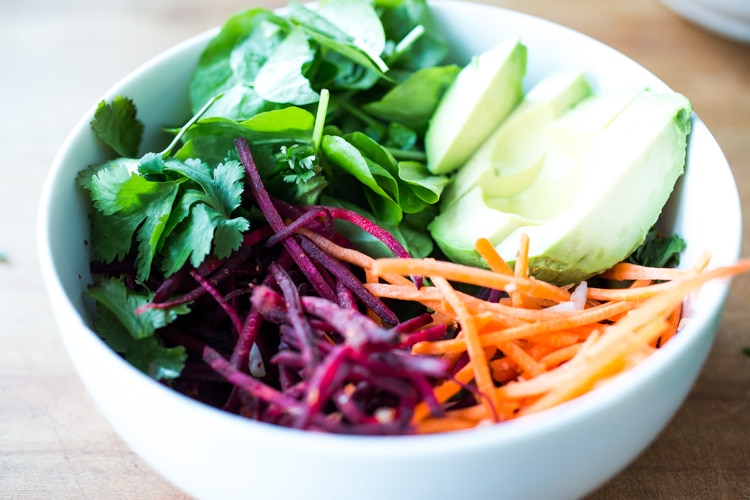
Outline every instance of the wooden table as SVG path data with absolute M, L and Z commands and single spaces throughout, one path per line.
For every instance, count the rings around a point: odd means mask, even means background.
M 111 84 L 146 60 L 183 39 L 221 23 L 231 13 L 249 5 L 238 0 L 131 0 L 122 3 L 85 0 L 2 0 L 0 6 L 0 151 L 3 179 L 0 183 L 0 249 L 6 256 L 0 267 L 0 498 L 183 498 L 180 493 L 156 475 L 115 436 L 93 405 L 74 372 L 57 335 L 39 273 L 35 251 L 35 220 L 40 189 L 57 149 L 80 116 Z M 750 279 L 736 279 L 714 350 L 687 401 L 659 439 L 631 466 L 592 496 L 599 498 L 750 498 L 750 358 L 742 353 L 742 347 L 750 344 Z M 591 0 L 528 1 L 508 0 L 494 3 L 541 16 L 593 36 L 634 58 L 692 100 L 695 109 L 715 135 L 732 165 L 746 211 L 750 205 L 750 47 L 715 37 L 673 15 L 656 0 L 605 1 Z M 281 1 L 255 1 L 257 5 L 276 7 Z

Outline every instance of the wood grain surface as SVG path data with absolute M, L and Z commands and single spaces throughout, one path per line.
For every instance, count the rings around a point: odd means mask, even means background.
M 116 81 L 156 54 L 188 37 L 220 24 L 229 14 L 251 5 L 277 7 L 281 1 L 197 0 L 0 0 L 0 251 L 4 256 L 0 261 L 0 499 L 157 499 L 185 497 L 151 470 L 121 442 L 95 408 L 72 368 L 57 333 L 37 265 L 35 229 L 38 196 L 54 155 L 81 115 Z M 750 344 L 750 279 L 736 279 L 715 346 L 689 398 L 660 437 L 634 463 L 590 497 L 597 498 L 750 498 L 750 358 L 742 353 L 742 347 Z M 750 204 L 750 46 L 722 39 L 685 22 L 655 0 L 509 0 L 490 3 L 537 15 L 579 30 L 627 54 L 691 99 L 697 112 L 717 138 L 733 169 L 746 214 Z M 749 251 L 747 222 L 742 254 Z

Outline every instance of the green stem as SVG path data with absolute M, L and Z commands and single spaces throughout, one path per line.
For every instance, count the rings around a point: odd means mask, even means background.
M 313 144 L 314 152 L 317 153 L 322 136 L 326 121 L 326 117 L 330 95 L 329 91 L 326 89 L 321 89 L 320 98 L 316 114 L 312 138 L 313 140 Z
M 178 144 L 182 137 L 192 125 L 196 123 L 200 118 L 216 100 L 222 97 L 223 93 L 219 93 L 211 98 L 179 131 L 165 150 L 164 150 L 159 154 L 163 157 L 170 155 L 175 146 Z
M 403 160 L 416 161 L 424 163 L 426 160 L 426 154 L 421 151 L 408 151 L 399 149 L 391 148 L 386 148 L 393 156 L 396 160 Z

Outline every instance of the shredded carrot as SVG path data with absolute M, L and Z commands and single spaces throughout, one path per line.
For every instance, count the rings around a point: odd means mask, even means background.
M 669 280 L 678 279 L 683 277 L 689 272 L 681 269 L 671 268 L 654 268 L 624 262 L 616 265 L 601 275 L 602 278 L 625 281 L 628 280 Z
M 502 342 L 498 347 L 506 356 L 514 360 L 521 370 L 522 370 L 523 376 L 535 377 L 546 371 L 545 365 L 536 360 L 514 341 Z
M 676 305 L 674 309 L 670 314 L 668 320 L 669 326 L 667 330 L 660 336 L 658 340 L 658 346 L 661 347 L 673 337 L 677 333 L 682 317 L 683 304 L 681 303 Z
M 514 267 L 514 275 L 520 279 L 528 277 L 529 267 L 529 238 L 524 232 L 520 238 L 520 242 Z M 525 303 L 523 294 L 520 290 L 516 289 L 510 292 L 511 300 L 511 304 L 515 307 L 524 307 Z
M 679 333 L 683 320 L 683 301 L 709 280 L 732 277 L 750 270 L 750 258 L 729 266 L 707 270 L 711 254 L 705 253 L 688 269 L 654 268 L 626 263 L 619 264 L 602 274 L 601 278 L 629 282 L 627 287 L 605 288 L 588 287 L 585 281 L 576 287 L 559 287 L 536 279 L 529 274 L 529 240 L 523 237 L 512 269 L 487 239 L 478 239 L 475 248 L 484 261 L 486 269 L 430 259 L 378 259 L 367 263 L 368 289 L 377 297 L 418 302 L 437 311 L 435 320 L 459 325 L 458 333 L 452 338 L 419 342 L 412 346 L 412 353 L 445 357 L 452 365 L 462 355 L 470 360 L 449 379 L 434 388 L 435 399 L 447 409 L 443 415 L 433 415 L 425 402 L 417 406 L 412 419 L 419 433 L 443 432 L 470 428 L 491 421 L 501 421 L 541 411 L 569 400 L 595 388 L 640 362 Z M 477 392 L 476 403 L 472 406 L 450 409 L 461 389 L 472 385 Z M 500 301 L 487 301 L 463 291 L 465 285 L 505 292 Z M 432 285 L 417 289 L 405 276 L 424 275 Z
M 544 356 L 541 360 L 547 369 L 550 369 L 570 360 L 580 351 L 582 344 L 578 343 L 560 348 Z
M 526 278 L 519 278 L 496 273 L 490 270 L 472 267 L 451 262 L 440 261 L 429 259 L 401 258 L 384 258 L 374 260 L 372 271 L 379 276 L 384 276 L 390 274 L 432 276 L 441 276 L 448 280 L 505 291 L 516 291 L 546 299 L 558 301 L 568 301 L 570 296 L 568 291 L 532 277 Z
M 360 267 L 366 275 L 365 287 L 377 297 L 420 303 L 433 312 L 433 323 L 460 327 L 453 338 L 419 342 L 412 346 L 412 353 L 442 356 L 452 368 L 459 359 L 469 358 L 450 378 L 433 388 L 435 401 L 446 408 L 443 414 L 435 416 L 426 401 L 417 404 L 412 419 L 418 433 L 446 432 L 472 428 L 487 422 L 502 421 L 541 411 L 569 400 L 605 383 L 610 379 L 640 362 L 675 336 L 684 322 L 683 301 L 709 280 L 732 277 L 750 270 L 750 259 L 707 271 L 710 255 L 707 251 L 688 269 L 654 268 L 627 263 L 618 264 L 602 274 L 602 278 L 629 283 L 627 287 L 607 288 L 588 287 L 585 282 L 575 288 L 559 287 L 530 276 L 528 238 L 522 237 L 512 269 L 487 239 L 478 239 L 475 248 L 486 264 L 486 269 L 431 259 L 374 259 L 358 251 L 342 247 L 306 228 L 297 231 L 338 259 Z M 484 300 L 461 290 L 466 285 L 504 292 L 505 296 L 498 301 Z M 465 387 L 476 392 L 475 405 L 451 408 L 452 402 Z M 417 288 L 409 276 L 425 276 L 432 285 Z
M 470 362 L 453 375 L 453 379 L 447 380 L 433 389 L 434 395 L 437 402 L 444 403 L 447 401 L 462 389 L 462 384 L 467 384 L 472 380 L 473 374 L 473 368 Z M 429 416 L 431 412 L 426 402 L 420 402 L 415 408 L 414 414 L 412 418 L 413 422 L 420 422 Z
M 457 417 L 451 417 L 448 416 L 440 418 L 430 418 L 422 421 L 416 424 L 416 432 L 420 434 L 425 434 L 442 433 L 470 429 L 476 427 L 477 423 L 476 421 Z
M 455 293 L 452 287 L 446 279 L 441 276 L 429 276 L 438 289 L 445 295 L 446 300 L 455 312 L 457 321 L 461 326 L 461 331 L 463 332 L 468 354 L 473 368 L 474 379 L 478 389 L 484 396 L 481 400 L 490 414 L 495 414 L 497 408 L 494 386 L 483 347 L 479 340 L 477 329 L 472 317 L 465 305 Z
M 514 271 L 486 238 L 479 238 L 475 244 L 475 248 L 485 262 L 491 270 L 497 273 L 508 275 L 513 275 Z

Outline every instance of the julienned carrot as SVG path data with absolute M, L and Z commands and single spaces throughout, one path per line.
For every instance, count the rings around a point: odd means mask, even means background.
M 684 277 L 690 271 L 674 268 L 658 268 L 648 267 L 630 263 L 623 262 L 618 264 L 601 274 L 602 278 L 622 281 L 631 280 L 669 280 L 678 279 Z
M 433 322 L 454 323 L 461 327 L 454 339 L 417 342 L 412 348 L 415 354 L 429 353 L 445 357 L 451 366 L 468 353 L 468 360 L 460 363 L 452 377 L 434 388 L 435 401 L 446 409 L 443 415 L 435 415 L 425 402 L 416 406 L 412 419 L 419 433 L 441 432 L 471 428 L 485 422 L 500 421 L 544 410 L 588 391 L 639 362 L 675 335 L 682 323 L 681 307 L 685 298 L 709 280 L 730 277 L 750 270 L 750 259 L 731 266 L 705 271 L 710 256 L 707 252 L 687 270 L 653 268 L 619 263 L 601 277 L 631 282 L 630 287 L 611 289 L 586 287 L 584 283 L 572 291 L 528 277 L 528 254 L 522 241 L 513 270 L 486 240 L 477 241 L 476 248 L 490 269 L 482 269 L 429 259 L 373 259 L 355 250 L 342 247 L 301 227 L 299 231 L 333 256 L 362 268 L 367 276 L 367 289 L 377 297 L 418 302 L 433 310 Z M 507 298 L 490 302 L 458 290 L 453 283 L 471 285 L 507 292 Z M 475 391 L 475 405 L 452 410 L 451 401 L 465 387 Z M 419 288 L 406 276 L 428 276 L 434 285 Z
M 682 320 L 682 316 L 683 304 L 681 303 L 676 306 L 670 314 L 668 320 L 669 326 L 667 330 L 659 337 L 658 342 L 658 346 L 664 345 L 667 342 L 676 334 L 679 329 Z
M 499 343 L 499 348 L 504 355 L 512 359 L 522 371 L 523 377 L 534 377 L 546 372 L 546 366 L 536 360 L 525 350 L 514 341 Z
M 425 276 L 441 276 L 448 280 L 510 292 L 517 291 L 541 298 L 559 301 L 567 301 L 571 295 L 568 291 L 534 278 L 519 278 L 496 273 L 488 269 L 484 269 L 448 262 L 429 259 L 403 258 L 384 258 L 375 260 L 372 269 L 373 273 L 379 276 L 394 274 L 399 274 L 403 276 L 415 274 Z
M 371 270 L 375 259 L 365 254 L 354 249 L 342 247 L 321 235 L 304 227 L 296 229 L 298 233 L 303 235 L 309 239 L 328 254 L 343 262 L 349 263 L 357 266 L 367 271 Z M 394 284 L 415 286 L 410 280 L 398 274 L 394 274 L 381 277 L 387 281 Z
M 495 272 L 507 275 L 513 275 L 514 271 L 486 238 L 479 238 L 475 244 L 475 248 L 490 269 Z
M 472 316 L 465 305 L 455 293 L 452 287 L 446 279 L 440 276 L 429 275 L 435 286 L 442 292 L 455 313 L 466 343 L 468 355 L 472 366 L 474 378 L 478 389 L 482 395 L 481 401 L 490 414 L 495 414 L 497 407 L 495 391 L 485 353 L 482 345 L 479 340 L 477 329 Z
M 686 271 L 671 269 L 655 269 L 651 271 L 644 271 L 644 268 L 626 266 L 619 264 L 624 271 L 619 272 L 613 269 L 611 274 L 605 273 L 604 276 L 617 277 L 616 279 L 678 280 L 703 271 L 709 263 L 710 257 L 709 252 L 704 252 L 694 264 Z M 612 289 L 590 288 L 588 297 L 598 300 L 643 300 L 661 293 L 670 287 L 670 282 L 639 286 L 621 289 Z M 647 278 L 644 274 L 650 274 L 653 276 Z
M 619 321 L 604 328 L 601 335 L 592 337 L 574 358 L 560 367 L 530 380 L 510 383 L 496 390 L 500 397 L 521 398 L 533 396 L 541 396 L 536 402 L 520 411 L 519 415 L 537 412 L 568 400 L 589 389 L 597 379 L 617 372 L 626 361 L 628 355 L 641 349 L 670 328 L 666 318 L 684 298 L 709 280 L 728 277 L 750 271 L 750 260 L 743 260 L 731 266 L 723 267 L 697 274 L 672 282 L 672 286 L 660 295 L 653 297 L 626 315 Z
M 473 374 L 473 368 L 470 362 L 453 375 L 453 378 L 446 381 L 435 387 L 434 392 L 435 399 L 440 403 L 445 403 L 462 389 L 464 385 L 468 384 L 472 380 Z M 428 406 L 425 402 L 420 402 L 415 408 L 412 420 L 415 422 L 420 422 L 429 416 L 431 412 Z
M 582 344 L 580 343 L 576 343 L 554 350 L 542 358 L 541 361 L 545 365 L 547 369 L 551 369 L 571 359 L 580 351 Z
M 529 237 L 524 233 L 521 236 L 514 269 L 514 276 L 520 279 L 527 278 L 529 271 L 528 263 L 529 251 Z M 518 288 L 510 292 L 511 304 L 515 307 L 521 307 L 525 306 L 524 295 Z
M 503 420 L 540 411 L 580 395 L 639 362 L 670 339 L 679 330 L 682 302 L 707 281 L 750 271 L 750 260 L 706 272 L 710 255 L 706 253 L 688 270 L 652 268 L 630 264 L 619 264 L 604 274 L 603 278 L 631 282 L 630 287 L 613 289 L 585 287 L 585 282 L 573 291 L 536 280 L 528 275 L 528 253 L 522 243 L 512 270 L 487 240 L 478 240 L 475 247 L 489 269 L 482 269 L 428 259 L 379 259 L 374 261 L 370 270 L 373 276 L 427 275 L 436 286 L 417 289 L 413 286 L 378 283 L 367 284 L 377 297 L 416 301 L 425 304 L 443 303 L 445 313 L 462 328 L 454 338 L 415 343 L 411 348 L 414 353 L 444 356 L 453 360 L 462 353 L 469 352 L 470 361 L 450 380 L 435 388 L 437 399 L 447 408 L 444 417 L 431 415 L 425 405 L 418 406 L 413 419 L 419 433 L 464 429 L 488 420 L 488 400 L 494 405 L 494 418 Z M 450 399 L 472 380 L 480 394 L 476 405 L 458 410 L 450 409 Z M 505 291 L 508 297 L 497 302 L 490 302 L 455 289 L 453 282 Z M 487 371 L 478 367 L 477 363 L 486 363 L 494 380 L 492 396 L 488 397 Z M 497 348 L 500 355 L 492 355 L 490 348 Z M 475 316 L 475 321 L 468 320 L 466 314 Z
M 480 333 L 480 341 L 483 346 L 497 345 L 501 343 L 550 332 L 554 332 L 596 323 L 606 320 L 618 314 L 633 308 L 635 304 L 627 302 L 614 302 L 597 306 L 581 311 L 572 311 L 557 318 L 541 319 L 536 322 L 510 327 L 496 331 L 485 331 Z M 420 354 L 456 353 L 467 349 L 464 339 L 456 339 L 419 343 L 414 345 L 413 350 Z

